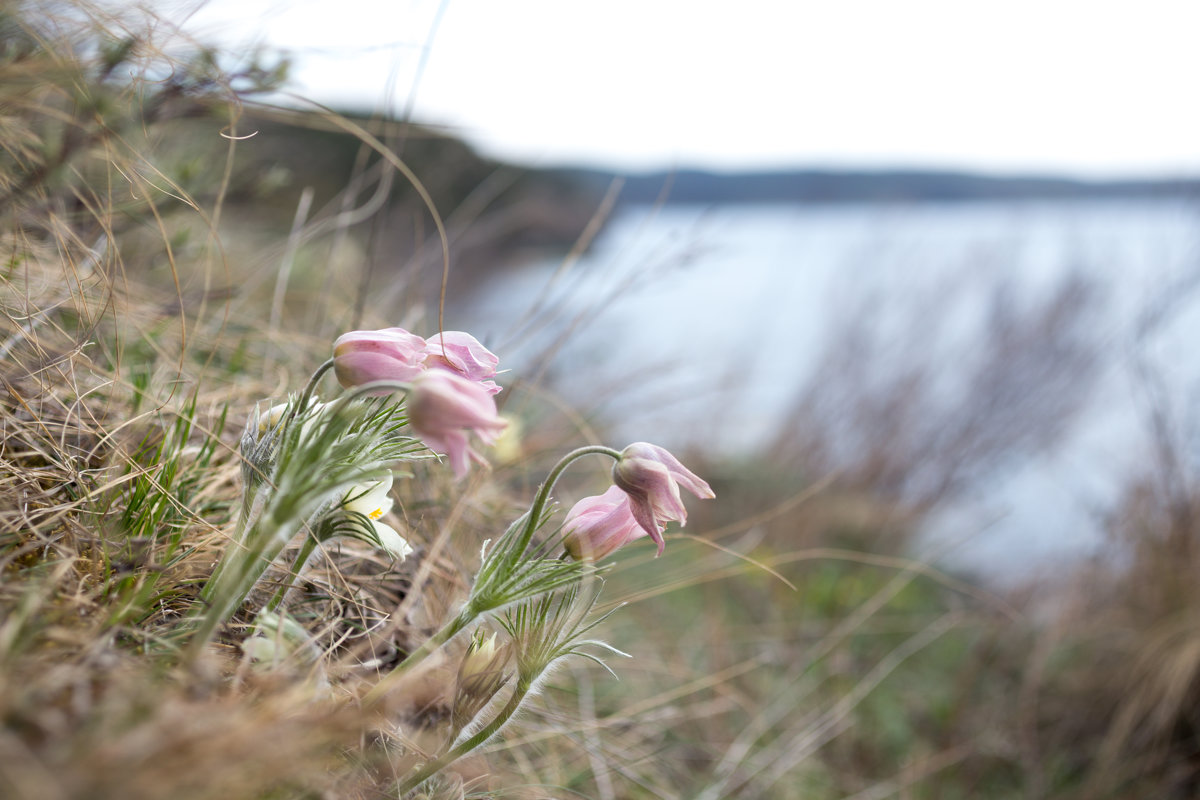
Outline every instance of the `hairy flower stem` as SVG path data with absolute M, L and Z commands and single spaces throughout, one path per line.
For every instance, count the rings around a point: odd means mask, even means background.
M 363 698 L 363 706 L 371 706 L 380 701 L 403 674 L 428 656 L 483 614 L 494 611 L 498 607 L 508 603 L 483 600 L 473 592 L 459 614 L 388 673 Z M 526 519 L 526 523 L 520 530 L 512 547 L 505 547 L 506 551 L 519 560 L 502 566 L 510 572 L 519 569 L 522 562 L 519 558 L 526 550 L 537 528 L 556 482 L 571 463 L 584 456 L 592 454 L 608 455 L 615 460 L 619 460 L 620 452 L 608 447 L 599 445 L 591 445 L 578 448 L 565 455 L 552 469 L 538 491 Z M 487 559 L 481 569 L 481 575 L 488 571 L 489 563 Z M 506 581 L 512 578 L 512 574 L 506 574 L 501 577 Z M 366 383 L 363 388 L 374 386 Z
M 386 380 L 381 380 L 362 384 L 345 391 L 342 396 L 335 401 L 339 408 L 354 400 L 367 396 L 398 391 L 406 393 L 410 393 L 413 389 L 413 384 L 409 382 Z
M 458 615 L 411 653 L 376 684 L 362 699 L 363 708 L 368 708 L 379 702 L 396 682 L 407 670 L 419 663 L 469 625 L 478 617 L 479 613 L 468 605 L 462 609 Z
M 454 762 L 466 755 L 492 738 L 512 717 L 518 710 L 528 695 L 533 681 L 519 680 L 513 694 L 505 705 L 491 721 L 477 732 L 443 754 L 422 765 L 401 784 L 397 792 L 397 796 L 402 796 Z
M 330 369 L 334 366 L 335 360 L 330 358 L 318 367 L 309 380 L 301 394 L 297 403 L 290 410 L 287 419 L 289 423 L 294 419 L 300 409 L 306 409 L 321 377 Z
M 240 554 L 238 559 L 231 561 L 226 555 L 214 575 L 203 588 L 200 595 L 204 608 L 197 616 L 196 625 L 192 632 L 185 660 L 194 661 L 209 643 L 220 625 L 231 617 L 251 589 L 266 571 L 272 560 L 265 557 L 265 545 L 269 545 L 280 533 L 284 526 L 271 518 L 260 518 L 255 527 L 259 529 L 253 540 L 264 544 Z M 275 523 L 265 532 L 260 526 Z M 230 547 L 242 546 L 234 542 Z
M 308 562 L 312 556 L 318 544 L 316 537 L 310 533 L 304 540 L 293 563 L 291 571 L 278 590 L 265 607 L 265 612 L 273 612 L 277 610 L 295 586 Z
M 538 525 L 545 507 L 549 500 L 550 494 L 561 475 L 570 464 L 581 457 L 592 454 L 608 455 L 615 460 L 620 460 L 622 453 L 610 447 L 599 445 L 591 445 L 578 448 L 565 455 L 553 468 L 540 488 L 531 507 L 525 527 L 521 534 L 516 551 L 521 553 L 527 548 Z
M 343 418 L 336 429 L 332 426 L 348 404 L 364 396 L 398 391 L 411 392 L 412 384 L 395 381 L 378 381 L 358 386 L 344 393 L 323 413 L 328 427 L 314 434 L 287 430 L 301 413 L 309 414 L 309 401 L 321 376 L 333 366 L 332 358 L 319 367 L 292 408 L 283 427 L 285 447 L 302 449 L 277 458 L 261 488 L 243 489 L 263 494 L 262 507 L 256 510 L 257 499 L 243 503 L 243 513 L 239 528 L 204 587 L 192 617 L 185 661 L 195 661 L 216 634 L 218 628 L 232 616 L 282 552 L 300 527 L 335 492 L 342 491 L 354 481 L 382 471 L 382 464 L 373 463 L 360 474 L 340 472 L 334 481 L 307 463 L 313 451 L 336 445 L 336 434 L 353 420 Z M 305 542 L 293 572 L 297 575 L 311 554 L 314 543 Z M 265 610 L 273 611 L 280 605 L 295 578 L 273 597 Z

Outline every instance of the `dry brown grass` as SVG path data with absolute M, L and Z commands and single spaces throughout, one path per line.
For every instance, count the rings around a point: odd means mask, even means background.
M 371 244 L 358 228 L 392 173 L 365 158 L 346 192 L 283 230 L 223 226 L 238 211 L 224 190 L 239 143 L 219 137 L 242 103 L 214 63 L 197 57 L 157 83 L 116 81 L 112 62 L 149 68 L 165 58 L 136 27 L 83 4 L 6 4 L 0 13 L 0 383 L 0 796 L 18 798 L 385 797 L 444 732 L 459 642 L 369 715 L 355 699 L 454 608 L 477 561 L 479 547 L 541 479 L 548 455 L 591 436 L 584 424 L 536 385 L 509 403 L 528 422 L 516 456 L 460 485 L 429 469 L 401 488 L 399 524 L 420 549 L 398 569 L 364 546 L 335 547 L 307 573 L 290 606 L 311 637 L 307 648 L 273 672 L 256 671 L 237 646 L 253 613 L 249 604 L 196 666 L 178 659 L 178 626 L 227 541 L 238 493 L 237 430 L 253 404 L 299 386 L 344 326 L 420 325 L 437 315 L 416 304 L 399 319 L 373 296 L 360 256 Z M 915 324 L 900 343 L 858 322 L 838 337 L 778 452 L 749 464 L 708 465 L 722 503 L 694 512 L 690 536 L 673 535 L 663 560 L 623 553 L 606 595 L 630 602 L 605 630 L 619 647 L 635 651 L 616 684 L 588 669 L 563 670 L 528 714 L 485 753 L 428 787 L 428 796 L 573 797 L 1190 797 L 1197 791 L 1200 624 L 1196 603 L 1198 504 L 1174 454 L 1155 475 L 1131 487 L 1110 523 L 1125 559 L 1081 574 L 1068 606 L 1042 621 L 1020 616 L 1021 597 L 999 598 L 902 555 L 927 508 L 1054 441 L 1086 394 L 1094 365 L 1086 334 L 1095 288 L 1069 281 L 1044 303 L 1021 306 L 1001 287 L 974 349 L 955 358 L 971 366 L 958 390 L 947 392 L 944 355 L 922 350 L 930 330 Z M 441 262 L 428 219 L 413 228 L 414 251 L 395 286 L 420 287 Z M 193 141 L 163 123 L 209 112 L 208 170 L 190 173 Z M 452 245 L 484 233 L 469 201 L 448 228 Z M 29 9 L 63 11 L 61 27 L 32 25 Z

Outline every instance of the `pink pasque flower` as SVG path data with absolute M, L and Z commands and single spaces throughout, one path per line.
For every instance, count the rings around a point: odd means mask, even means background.
M 565 533 L 564 546 L 571 557 L 577 560 L 598 561 L 631 541 L 646 536 L 647 532 L 633 515 L 629 496 L 617 486 L 612 486 L 603 495 L 584 498 L 574 505 L 567 513 L 563 527 Z M 660 529 L 650 534 L 658 546 L 658 555 L 663 551 L 664 543 Z
M 685 525 L 687 513 L 680 496 L 680 485 L 699 498 L 711 498 L 715 496 L 708 484 L 691 472 L 665 449 L 648 443 L 640 442 L 627 446 L 613 469 L 613 482 L 629 496 L 632 514 L 644 530 L 659 543 L 660 553 L 662 548 L 660 531 L 668 521 L 675 520 Z
M 471 380 L 481 382 L 486 381 L 496 375 L 499 359 L 470 334 L 459 331 L 446 331 L 427 338 L 424 350 L 426 367 L 447 369 L 458 373 Z M 489 381 L 489 391 L 495 384 Z
M 334 343 L 334 369 L 339 383 L 345 388 L 351 388 L 379 380 L 410 381 L 424 371 L 426 341 L 402 328 L 395 327 L 372 331 L 352 331 L 339 336 Z
M 485 386 L 448 370 L 430 369 L 422 373 L 413 380 L 413 388 L 408 401 L 409 423 L 431 450 L 447 456 L 456 476 L 462 478 L 469 470 L 469 461 L 487 464 L 468 444 L 467 433 L 472 430 L 486 444 L 492 444 L 508 424 L 498 416 L 494 399 Z

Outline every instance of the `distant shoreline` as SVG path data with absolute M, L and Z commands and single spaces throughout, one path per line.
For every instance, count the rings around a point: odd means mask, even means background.
M 562 177 L 599 192 L 616 180 L 623 181 L 616 202 L 621 205 L 663 203 L 676 205 L 693 204 L 792 203 L 829 204 L 875 202 L 943 202 L 1026 199 L 1159 198 L 1200 199 L 1200 179 L 1139 179 L 1094 181 L 1041 175 L 998 176 L 960 171 L 917 170 L 851 170 L 801 169 L 785 171 L 759 171 L 731 173 L 688 170 L 625 174 L 595 169 L 563 168 L 537 171 Z

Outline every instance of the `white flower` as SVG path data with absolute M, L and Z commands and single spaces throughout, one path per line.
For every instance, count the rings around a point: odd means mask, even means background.
M 342 508 L 365 515 L 372 523 L 377 544 L 394 558 L 403 561 L 412 551 L 412 547 L 395 529 L 379 520 L 391 510 L 393 503 L 390 495 L 393 479 L 390 475 L 382 480 L 355 486 L 343 497 Z

